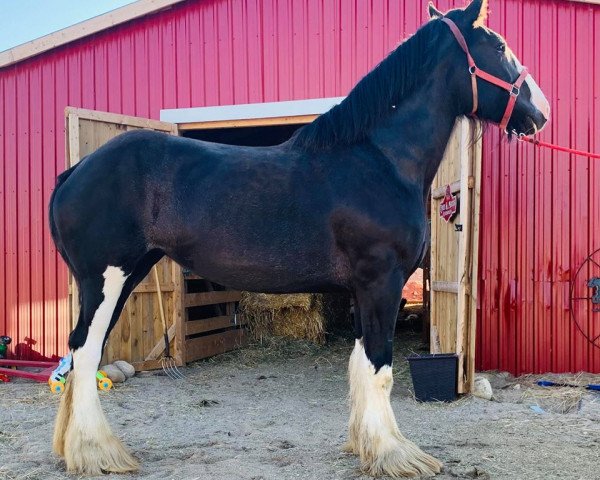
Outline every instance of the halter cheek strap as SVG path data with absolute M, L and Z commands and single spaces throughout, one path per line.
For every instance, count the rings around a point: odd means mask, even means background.
M 441 20 L 448 25 L 454 36 L 461 47 L 466 54 L 468 63 L 468 70 L 471 77 L 473 100 L 473 107 L 470 115 L 475 115 L 478 108 L 478 101 L 477 78 L 478 77 L 503 89 L 509 92 L 509 99 L 503 116 L 499 124 L 501 130 L 506 131 L 507 126 L 515 106 L 517 98 L 520 93 L 520 87 L 528 74 L 528 70 L 524 67 L 516 81 L 511 84 L 478 68 L 470 52 L 464 37 L 457 26 L 451 19 L 444 17 Z

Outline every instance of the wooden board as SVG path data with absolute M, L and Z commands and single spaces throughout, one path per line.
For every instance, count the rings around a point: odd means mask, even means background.
M 241 315 L 222 315 L 224 316 L 213 317 L 205 319 L 186 321 L 186 327 L 185 334 L 189 336 L 202 333 L 234 327 L 247 324 L 246 319 Z
M 156 283 L 152 274 L 144 278 L 130 296 L 116 325 L 110 335 L 102 359 L 102 363 L 110 363 L 119 359 L 128 361 L 139 369 L 160 368 L 159 362 L 155 366 L 156 360 L 147 358 L 163 339 L 163 328 L 161 323 Z M 65 112 L 66 116 L 67 152 L 67 167 L 70 167 L 111 139 L 126 131 L 137 129 L 151 129 L 177 135 L 177 127 L 173 124 L 140 118 L 68 107 Z M 163 258 L 157 265 L 161 293 L 168 327 L 175 326 L 175 334 L 170 346 L 178 366 L 183 364 L 185 344 L 177 336 L 177 332 L 182 333 L 182 271 L 178 264 L 167 258 Z M 78 316 L 79 308 L 77 287 L 70 274 L 69 279 L 70 303 L 72 316 L 71 323 L 73 328 Z
M 458 384 L 459 394 L 471 391 L 474 374 L 476 307 L 475 287 L 473 279 L 477 278 L 478 232 L 481 149 L 481 140 L 473 141 L 474 129 L 480 128 L 461 118 L 457 123 L 432 186 L 431 223 L 430 309 L 431 321 L 431 343 L 432 353 L 439 344 L 440 353 L 457 353 L 459 358 Z M 457 216 L 447 223 L 439 215 L 439 208 L 448 184 L 459 200 L 459 210 Z
M 184 317 L 182 338 L 185 338 L 185 363 L 209 357 L 238 348 L 246 344 L 248 338 L 246 328 L 247 322 L 243 316 L 237 313 L 237 305 L 241 298 L 241 292 L 225 289 L 221 286 L 210 282 L 195 274 L 185 273 L 183 295 Z M 196 291 L 199 287 L 207 291 Z M 215 317 L 214 311 L 220 311 Z M 211 310 L 210 306 L 217 307 Z
M 248 337 L 245 329 L 240 328 L 216 334 L 209 335 L 187 340 L 185 362 L 189 362 L 205 358 L 226 352 L 243 346 L 247 343 Z
M 204 306 L 232 302 L 239 302 L 241 298 L 241 293 L 234 291 L 210 291 L 212 292 L 189 293 L 185 295 L 184 307 Z

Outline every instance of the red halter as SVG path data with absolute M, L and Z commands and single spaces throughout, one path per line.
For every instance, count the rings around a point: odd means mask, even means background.
M 468 70 L 471 76 L 472 89 L 473 95 L 473 103 L 472 116 L 477 111 L 478 103 L 477 83 L 476 76 L 499 87 L 509 92 L 509 98 L 505 112 L 499 126 L 502 131 L 506 131 L 507 126 L 515 106 L 517 98 L 520 93 L 520 87 L 528 74 L 528 70 L 524 67 L 516 81 L 511 84 L 488 73 L 482 70 L 477 67 L 473 58 L 470 53 L 464 37 L 455 23 L 448 18 L 443 17 L 441 20 L 448 25 L 462 49 L 466 53 L 469 67 Z

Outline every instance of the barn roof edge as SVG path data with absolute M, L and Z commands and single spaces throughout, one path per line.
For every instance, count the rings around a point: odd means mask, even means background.
M 65 28 L 14 47 L 10 49 L 0 52 L 0 68 L 6 67 L 69 43 L 152 13 L 167 9 L 174 5 L 188 0 L 139 0 L 135 2 Z

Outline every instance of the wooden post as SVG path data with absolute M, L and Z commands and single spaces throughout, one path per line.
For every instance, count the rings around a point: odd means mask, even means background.
M 186 350 L 185 331 L 184 324 L 186 319 L 184 303 L 185 291 L 185 283 L 183 277 L 183 272 L 181 267 L 177 263 L 173 262 L 172 267 L 172 281 L 174 285 L 173 304 L 173 322 L 176 326 L 175 337 L 175 357 L 177 365 L 183 365 L 186 357 Z
M 459 290 L 458 289 L 457 306 L 456 351 L 459 357 L 458 366 L 458 393 L 465 393 L 465 338 L 468 334 L 467 329 L 469 325 L 468 317 L 469 313 L 470 273 L 470 241 L 471 233 L 470 229 L 471 209 L 471 193 L 469 187 L 469 181 L 472 171 L 472 158 L 469 146 L 470 139 L 468 122 L 463 120 L 460 124 L 459 141 L 460 175 L 460 200 L 462 232 L 458 232 L 459 238 L 458 265 L 457 269 Z
M 466 355 L 465 368 L 466 381 L 465 386 L 467 392 L 471 392 L 473 388 L 475 373 L 476 337 L 477 313 L 478 300 L 479 250 L 480 202 L 481 194 L 482 143 L 479 141 L 473 144 L 471 157 L 473 160 L 473 174 L 472 205 L 471 212 L 472 216 L 471 223 L 471 246 L 470 250 L 471 268 L 471 284 L 469 300 L 469 322 L 467 342 L 465 350 Z M 471 135 L 477 135 L 477 129 L 481 126 L 476 125 Z

